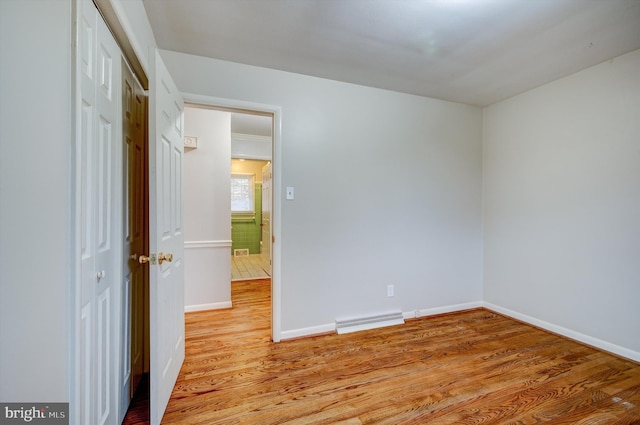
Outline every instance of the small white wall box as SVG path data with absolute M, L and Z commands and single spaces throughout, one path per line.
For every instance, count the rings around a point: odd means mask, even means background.
M 198 141 L 197 137 L 189 136 L 185 136 L 184 139 L 184 147 L 187 148 L 192 148 L 194 149 L 198 147 Z

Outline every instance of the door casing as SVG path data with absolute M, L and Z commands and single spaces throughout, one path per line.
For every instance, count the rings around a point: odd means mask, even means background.
M 272 176 L 271 163 L 269 163 L 263 167 L 262 174 L 262 216 L 261 231 L 262 249 L 260 253 L 263 259 L 263 262 L 267 263 L 271 267 L 272 260 L 271 256 L 272 244 L 271 229 L 272 195 Z
M 231 109 L 267 113 L 273 115 L 273 131 L 272 154 L 272 200 L 271 229 L 272 240 L 271 249 L 272 260 L 271 297 L 272 302 L 271 321 L 271 337 L 274 342 L 281 342 L 281 295 L 282 291 L 281 286 L 281 182 L 281 136 L 282 108 L 278 106 L 196 94 L 188 93 L 181 93 L 185 103 L 221 109 Z

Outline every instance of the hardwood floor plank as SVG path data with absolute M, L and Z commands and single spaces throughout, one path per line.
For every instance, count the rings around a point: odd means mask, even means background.
M 186 314 L 186 359 L 163 420 L 163 424 L 336 424 L 352 425 L 373 424 L 577 424 L 640 424 L 640 365 L 563 338 L 484 309 L 478 309 L 411 320 L 403 325 L 342 335 L 332 334 L 274 343 L 270 342 L 270 280 L 234 282 L 232 286 L 233 309 Z
M 145 425 L 149 424 L 149 374 L 143 374 L 140 382 L 123 421 L 121 425 Z

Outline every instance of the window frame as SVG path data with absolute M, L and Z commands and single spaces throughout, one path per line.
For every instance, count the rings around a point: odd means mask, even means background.
M 232 173 L 230 182 L 231 196 L 231 213 L 234 215 L 255 215 L 255 174 L 251 173 Z M 239 179 L 248 180 L 250 209 L 234 210 L 233 191 L 234 183 L 234 179 Z

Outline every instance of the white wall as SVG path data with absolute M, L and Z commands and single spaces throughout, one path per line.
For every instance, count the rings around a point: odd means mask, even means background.
M 71 1 L 0 1 L 0 317 L 0 400 L 4 402 L 63 402 L 69 400 L 69 374 L 70 242 L 72 237 L 70 180 L 71 150 Z
M 640 51 L 636 51 L 491 106 L 484 110 L 484 300 L 491 305 L 503 308 L 575 337 L 640 361 L 640 110 Z
M 257 141 L 255 138 L 240 138 L 237 134 L 234 138 L 232 134 L 232 140 L 231 153 L 234 158 L 248 158 L 266 160 L 272 160 L 272 142 L 268 140 L 269 138 L 260 137 Z
M 184 111 L 185 135 L 198 138 L 198 149 L 185 149 L 183 169 L 184 173 L 185 280 L 185 308 L 190 311 L 231 306 L 231 227 L 230 194 L 231 132 L 230 127 L 231 113 L 186 106 Z
M 163 50 L 162 55 L 179 89 L 184 92 L 278 106 L 282 107 L 282 185 L 295 187 L 296 200 L 283 202 L 281 238 L 282 328 L 284 336 L 297 330 L 332 324 L 337 317 L 361 315 L 397 309 L 407 312 L 481 301 L 481 110 L 474 107 L 277 71 L 171 52 Z M 387 284 L 395 284 L 396 297 L 386 297 Z M 372 165 L 376 171 L 373 179 L 370 172 Z

